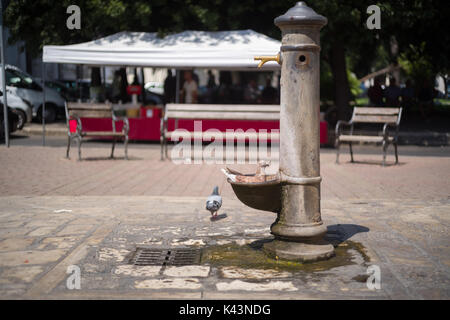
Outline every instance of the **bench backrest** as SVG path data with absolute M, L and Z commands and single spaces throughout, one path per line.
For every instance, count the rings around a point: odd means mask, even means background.
M 242 105 L 198 104 L 167 104 L 164 117 L 167 121 L 168 118 L 185 119 L 216 119 L 239 120 L 279 120 L 280 116 L 280 105 Z
M 351 121 L 353 123 L 388 123 L 399 124 L 401 118 L 402 108 L 386 108 L 364 107 L 354 107 L 353 113 Z
M 88 118 L 111 118 L 113 110 L 112 104 L 99 103 L 86 103 L 70 102 L 66 102 L 66 115 L 67 119 L 68 119 L 74 116 Z

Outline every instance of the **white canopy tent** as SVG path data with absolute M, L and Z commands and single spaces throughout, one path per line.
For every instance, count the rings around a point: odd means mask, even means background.
M 186 31 L 161 38 L 156 33 L 134 32 L 120 32 L 103 38 L 79 44 L 58 46 L 52 45 L 43 47 L 43 80 L 45 84 L 45 63 L 61 63 L 97 66 L 143 67 L 164 68 L 172 68 L 177 69 L 176 92 L 179 92 L 180 81 L 178 70 L 183 69 L 203 68 L 225 70 L 250 71 L 275 71 L 281 69 L 277 62 L 268 62 L 261 68 L 257 68 L 258 62 L 254 60 L 254 56 L 264 56 L 275 55 L 280 51 L 281 42 L 251 30 L 237 30 L 212 32 L 200 31 Z M 43 117 L 43 143 L 45 146 L 45 117 Z M 45 113 L 45 94 L 43 100 L 43 113 Z M 176 98 L 177 103 L 179 98 L 177 93 Z
M 281 42 L 251 30 L 213 32 L 199 31 L 186 31 L 159 39 L 156 33 L 132 32 L 122 32 L 89 42 L 71 45 L 59 46 L 44 46 L 43 53 L 43 63 L 66 63 L 99 66 L 121 66 L 154 67 L 183 69 L 190 68 L 212 68 L 224 70 L 257 70 L 257 63 L 253 58 L 257 55 L 275 55 L 280 51 Z M 279 70 L 279 65 L 273 61 L 265 64 L 262 70 Z

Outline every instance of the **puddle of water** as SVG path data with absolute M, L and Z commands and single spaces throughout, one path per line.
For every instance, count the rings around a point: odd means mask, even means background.
M 276 269 L 282 271 L 287 271 L 294 272 L 299 271 L 310 272 L 325 271 L 334 268 L 347 265 L 356 264 L 354 261 L 354 251 L 361 255 L 365 262 L 369 262 L 370 259 L 365 252 L 365 248 L 362 244 L 348 240 L 335 246 L 335 256 L 327 260 L 309 263 L 305 263 L 282 260 L 276 260 L 269 257 L 263 252 L 262 247 L 265 241 L 259 240 L 249 244 L 241 246 L 234 243 L 221 245 L 209 246 L 203 249 L 201 264 L 208 264 L 214 266 L 232 266 L 250 269 Z

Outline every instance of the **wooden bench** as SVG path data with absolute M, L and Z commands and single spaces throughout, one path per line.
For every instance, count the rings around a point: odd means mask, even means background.
M 81 161 L 81 146 L 82 138 L 87 137 L 112 137 L 113 142 L 112 143 L 111 158 L 113 158 L 114 154 L 115 143 L 118 138 L 124 138 L 125 157 L 128 161 L 127 147 L 128 143 L 129 123 L 127 117 L 115 117 L 113 105 L 108 103 L 103 104 L 79 103 L 66 102 L 65 107 L 67 127 L 68 129 L 68 140 L 66 158 L 69 158 L 70 146 L 72 140 L 76 138 L 78 146 L 78 156 Z M 81 118 L 111 118 L 112 124 L 112 131 L 84 131 L 82 125 Z M 121 132 L 116 132 L 116 122 L 123 121 L 123 127 Z M 71 128 L 70 121 L 76 120 L 76 129 Z
M 340 143 L 349 143 L 351 162 L 354 162 L 353 156 L 352 143 L 360 142 L 373 143 L 381 143 L 383 150 L 383 165 L 385 167 L 387 146 L 393 143 L 395 151 L 395 164 L 398 164 L 397 142 L 398 136 L 398 131 L 402 112 L 402 108 L 385 108 L 363 107 L 354 107 L 352 117 L 349 122 L 343 121 L 338 121 L 335 130 L 336 163 L 339 163 L 339 159 Z M 354 135 L 354 125 L 360 123 L 365 123 L 384 124 L 383 128 L 382 135 Z M 342 126 L 349 126 L 351 131 L 347 134 L 342 134 Z M 390 127 L 394 129 L 393 135 L 390 135 L 389 128 Z
M 168 157 L 167 144 L 167 140 L 172 138 L 178 126 L 177 119 L 182 119 L 205 120 L 209 119 L 238 120 L 279 120 L 280 116 L 280 105 L 239 105 L 201 104 L 166 104 L 164 114 L 161 120 L 161 160 Z M 177 137 L 187 137 L 195 139 L 204 139 L 209 141 L 214 134 L 210 132 L 189 132 L 189 134 L 177 132 Z M 234 132 L 231 136 L 228 132 L 226 137 L 236 139 L 244 139 L 250 135 L 248 133 Z M 175 127 L 173 131 L 168 131 L 168 119 L 175 119 Z M 279 139 L 279 133 L 270 133 L 272 139 Z M 259 139 L 259 133 L 255 132 L 251 138 Z

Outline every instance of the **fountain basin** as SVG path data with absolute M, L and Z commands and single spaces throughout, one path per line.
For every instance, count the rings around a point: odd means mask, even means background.
M 281 181 L 278 174 L 274 175 L 241 174 L 236 172 L 231 172 L 234 173 L 233 178 L 228 177 L 227 181 L 231 184 L 233 190 L 239 200 L 246 205 L 254 209 L 272 212 L 279 213 L 281 209 Z

